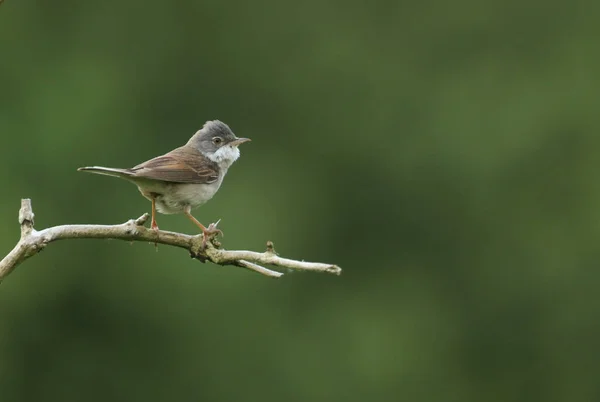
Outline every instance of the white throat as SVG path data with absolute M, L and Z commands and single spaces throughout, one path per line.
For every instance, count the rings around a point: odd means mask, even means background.
M 234 146 L 225 145 L 212 154 L 207 155 L 208 158 L 219 165 L 220 168 L 226 171 L 240 156 L 240 152 L 238 148 Z

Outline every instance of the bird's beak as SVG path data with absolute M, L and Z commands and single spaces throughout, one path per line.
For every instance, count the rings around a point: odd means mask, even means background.
M 229 143 L 229 145 L 234 146 L 238 146 L 242 144 L 243 143 L 251 141 L 251 139 L 247 138 L 237 138 L 237 139 Z

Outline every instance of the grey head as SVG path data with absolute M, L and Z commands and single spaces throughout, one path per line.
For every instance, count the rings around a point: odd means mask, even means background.
M 203 128 L 198 131 L 191 137 L 186 146 L 191 146 L 195 148 L 207 157 L 214 162 L 218 163 L 220 167 L 226 169 L 241 156 L 238 146 L 243 143 L 251 140 L 247 138 L 237 138 L 228 125 L 218 120 L 212 121 L 208 121 L 204 124 Z

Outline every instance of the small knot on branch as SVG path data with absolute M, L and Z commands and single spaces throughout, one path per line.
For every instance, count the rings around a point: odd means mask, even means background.
M 208 256 L 204 254 L 196 253 L 195 253 L 190 250 L 190 258 L 199 260 L 200 262 L 205 263 L 208 261 Z
M 266 252 L 271 254 L 278 255 L 275 250 L 274 247 L 274 243 L 271 241 L 267 241 L 266 246 Z
M 19 223 L 21 226 L 21 236 L 23 237 L 29 234 L 33 230 L 34 222 L 34 214 L 32 208 L 31 199 L 21 199 L 21 207 L 19 211 Z
M 210 249 L 214 249 L 214 245 L 210 241 L 206 243 L 203 242 L 203 235 L 199 234 L 191 238 L 190 244 L 188 249 L 190 253 L 190 257 L 198 260 L 204 263 L 209 260 L 208 251 Z
M 148 213 L 144 213 L 143 215 L 138 218 L 134 221 L 135 225 L 140 226 L 144 226 L 148 219 L 149 219 L 149 215 Z
M 23 225 L 27 220 L 33 224 L 34 218 L 34 214 L 32 210 L 31 200 L 29 199 L 22 199 L 21 202 L 21 207 L 19 211 L 19 224 Z

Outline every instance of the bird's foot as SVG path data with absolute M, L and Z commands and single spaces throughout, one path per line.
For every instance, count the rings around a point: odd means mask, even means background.
M 219 222 L 215 223 L 211 223 L 208 227 L 203 230 L 203 236 L 202 245 L 203 249 L 206 249 L 206 244 L 209 239 L 211 239 L 216 236 L 219 235 L 223 236 L 223 232 L 219 229 L 218 230 L 217 226 Z
M 156 234 L 157 237 L 158 235 L 159 228 L 157 224 L 157 223 L 153 218 L 151 224 L 151 228 Z M 155 240 L 154 244 L 155 248 L 155 251 L 158 251 L 158 244 Z

